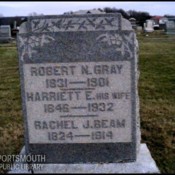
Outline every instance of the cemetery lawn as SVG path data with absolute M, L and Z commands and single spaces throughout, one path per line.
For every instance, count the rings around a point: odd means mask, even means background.
M 162 174 L 163 173 L 175 173 L 175 96 L 175 36 L 168 36 L 157 32 L 152 33 L 147 36 L 143 34 L 138 34 L 139 49 L 140 47 L 139 56 L 139 66 L 140 74 L 139 85 L 140 107 L 141 128 L 142 136 L 142 143 L 146 143 Z M 18 155 L 24 144 L 24 132 L 22 110 L 22 106 L 20 89 L 19 72 L 16 43 L 12 43 L 10 44 L 0 44 L 0 155 Z M 7 172 L 0 167 L 0 173 Z M 3 162 L 0 158 L 0 166 Z
M 9 44 L 0 44 L 0 155 L 15 155 L 19 154 L 19 152 L 24 144 L 24 134 L 22 112 L 21 101 L 20 86 L 19 75 L 19 71 L 17 55 L 17 50 L 16 45 L 15 43 L 11 43 Z M 6 172 L 6 167 L 4 168 L 0 168 L 0 174 L 4 172 Z M 1 159 L 0 160 L 0 166 L 3 163 Z
M 175 35 L 168 36 L 164 34 L 161 34 L 155 31 L 156 32 L 148 35 L 149 36 L 142 35 L 138 35 L 139 47 L 140 48 L 139 61 L 140 76 L 139 85 L 140 107 L 141 126 L 142 138 L 142 142 L 147 144 L 148 147 L 162 174 L 163 173 L 175 173 Z

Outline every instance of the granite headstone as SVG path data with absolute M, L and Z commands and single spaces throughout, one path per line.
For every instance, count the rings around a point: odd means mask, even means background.
M 135 34 L 129 21 L 122 18 L 120 14 L 88 14 L 84 15 L 67 15 L 53 16 L 29 17 L 27 22 L 21 24 L 18 36 L 18 47 L 20 71 L 22 95 L 23 109 L 25 124 L 25 146 L 26 154 L 34 155 L 42 154 L 46 155 L 46 163 L 72 163 L 131 162 L 136 160 L 137 153 L 140 144 L 139 111 L 139 106 L 137 84 L 138 79 L 137 60 L 137 54 L 138 46 Z
M 175 19 L 171 21 L 166 21 L 166 25 L 165 26 L 166 30 L 166 34 L 175 34 Z
M 11 30 L 10 25 L 0 25 L 0 42 L 9 42 L 11 38 Z

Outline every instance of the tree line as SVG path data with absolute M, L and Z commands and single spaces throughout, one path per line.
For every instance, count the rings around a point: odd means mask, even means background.
M 98 8 L 98 10 L 106 13 L 121 13 L 122 16 L 127 19 L 133 18 L 137 19 L 136 20 L 137 25 L 139 25 L 143 27 L 144 24 L 146 20 L 151 18 L 150 14 L 147 12 L 138 11 L 132 10 L 126 11 L 122 9 L 116 9 L 115 7 L 111 8 L 110 7 L 106 7 L 102 9 Z M 35 12 L 31 12 L 33 13 L 28 14 L 28 16 L 36 16 L 45 15 L 43 14 L 39 14 Z M 3 17 L 3 14 L 0 13 L 0 17 Z M 71 13 L 72 15 L 72 12 Z
M 108 7 L 106 7 L 101 11 L 103 11 L 107 13 L 121 13 L 122 16 L 127 19 L 134 18 L 136 19 L 137 24 L 143 27 L 144 24 L 146 20 L 151 18 L 150 14 L 148 12 L 144 12 L 140 11 L 130 10 L 126 12 L 125 10 L 121 9 L 112 8 Z

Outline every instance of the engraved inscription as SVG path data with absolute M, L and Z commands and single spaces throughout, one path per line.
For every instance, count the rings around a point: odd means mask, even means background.
M 25 87 L 25 100 L 27 112 L 27 121 L 29 125 L 29 142 L 34 143 L 102 143 L 131 142 L 131 100 L 131 70 L 129 61 L 115 61 L 111 62 L 87 62 L 67 63 L 23 64 Z

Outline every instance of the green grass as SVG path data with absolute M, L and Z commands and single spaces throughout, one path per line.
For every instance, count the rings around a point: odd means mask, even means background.
M 140 74 L 139 85 L 140 107 L 141 128 L 142 136 L 142 142 L 147 144 L 148 147 L 162 174 L 163 173 L 175 173 L 175 99 L 175 36 L 170 36 L 157 32 L 145 36 L 144 34 L 139 34 L 138 37 L 140 51 L 139 52 L 139 66 Z M 0 155 L 18 154 L 24 144 L 24 134 L 21 97 L 20 90 L 19 72 L 16 46 L 13 42 L 12 44 L 0 44 L 0 122 Z M 0 168 L 0 173 L 6 172 L 1 169 Z M 0 164 L 2 163 L 0 159 Z
M 24 144 L 24 139 L 23 132 L 24 134 L 22 113 L 21 100 L 20 90 L 19 71 L 18 67 L 17 50 L 16 45 L 14 43 L 10 44 L 0 44 L 0 155 L 9 155 L 13 154 L 14 155 L 19 154 L 19 152 Z M 2 169 L 0 169 L 0 173 L 6 172 Z M 2 164 L 2 162 L 0 159 L 0 164 Z
M 142 35 L 138 37 L 139 44 L 140 50 L 139 59 L 140 77 L 139 84 L 140 106 L 141 125 L 142 137 L 142 142 L 147 143 L 152 155 L 156 162 L 162 173 L 175 173 L 175 36 L 149 34 L 147 37 Z

